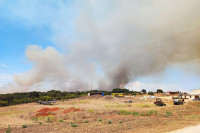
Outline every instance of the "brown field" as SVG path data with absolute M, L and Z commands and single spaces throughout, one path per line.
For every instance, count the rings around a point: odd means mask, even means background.
M 141 96 L 137 96 L 134 98 L 113 98 L 109 96 L 103 97 L 98 96 L 86 97 L 88 96 L 80 98 L 67 101 L 61 101 L 56 105 L 38 105 L 34 103 L 18 105 L 0 108 L 0 133 L 5 133 L 10 124 L 11 133 L 65 133 L 69 132 L 76 133 L 111 133 L 115 132 L 120 133 L 131 133 L 135 132 L 140 133 L 158 133 L 167 132 L 182 128 L 188 126 L 195 125 L 200 123 L 200 102 L 188 102 L 183 105 L 173 105 L 171 99 L 162 99 L 168 105 L 165 107 L 158 107 L 153 104 L 156 99 L 141 99 Z M 44 115 L 44 112 L 39 112 L 40 109 L 46 110 L 48 115 Z M 124 101 L 129 99 L 133 101 L 133 103 L 124 103 Z M 22 128 L 23 125 L 28 127 L 26 128 Z M 51 108 L 49 110 L 43 108 Z

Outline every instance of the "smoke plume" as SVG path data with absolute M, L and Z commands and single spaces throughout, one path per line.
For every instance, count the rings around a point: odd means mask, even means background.
M 33 64 L 33 68 L 26 72 L 14 76 L 15 85 L 16 84 L 25 90 L 34 90 L 40 88 L 46 88 L 70 91 L 95 89 L 106 90 L 110 90 L 116 87 L 123 87 L 129 82 L 135 80 L 140 77 L 144 77 L 150 75 L 155 75 L 164 71 L 168 67 L 174 64 L 179 64 L 183 65 L 189 61 L 200 62 L 200 15 L 199 0 L 187 1 L 189 0 L 169 0 L 165 1 L 155 0 L 151 1 L 147 0 L 116 0 L 112 1 L 102 0 L 89 0 L 85 1 L 76 1 L 73 6 L 77 11 L 73 20 L 74 32 L 71 33 L 69 38 L 68 28 L 65 23 L 65 15 L 62 10 L 59 10 L 60 15 L 58 21 L 51 20 L 51 29 L 54 33 L 53 40 L 58 47 L 62 48 L 62 52 L 58 52 L 54 47 L 48 47 L 44 49 L 34 45 L 27 47 L 26 56 Z M 195 71 L 198 71 L 198 67 Z

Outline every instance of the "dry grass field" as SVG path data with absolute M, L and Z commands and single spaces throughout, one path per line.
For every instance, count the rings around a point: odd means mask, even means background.
M 68 133 L 66 132 L 75 133 L 114 133 L 112 132 L 121 133 L 134 133 L 132 132 L 141 133 L 158 133 L 167 132 L 182 128 L 188 126 L 195 125 L 200 123 L 200 103 L 196 102 L 188 102 L 183 105 L 176 105 L 176 106 L 172 104 L 172 99 L 166 98 L 162 98 L 167 105 L 166 107 L 159 107 L 154 105 L 155 99 L 141 99 L 141 96 L 132 97 L 126 98 L 113 98 L 109 96 L 101 97 L 97 96 L 85 97 L 73 99 L 66 101 L 61 101 L 56 105 L 38 105 L 35 103 L 18 105 L 0 108 L 0 132 L 3 133 L 9 132 L 8 128 L 10 124 L 10 133 Z M 131 103 L 123 103 L 128 99 L 134 101 Z M 46 110 L 46 114 L 50 115 L 43 115 L 45 114 L 38 111 L 41 110 Z

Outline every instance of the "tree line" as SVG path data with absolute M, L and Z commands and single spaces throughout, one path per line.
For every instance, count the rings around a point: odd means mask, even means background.
M 104 92 L 104 95 L 111 95 L 111 93 L 123 93 L 126 95 L 130 94 L 133 95 L 140 95 L 145 94 L 147 93 L 145 89 L 142 89 L 144 90 L 137 92 L 139 91 L 130 91 L 127 89 L 116 88 L 111 91 L 100 91 L 96 90 L 86 91 L 79 92 L 81 91 L 73 92 L 64 92 L 56 90 L 52 90 L 47 92 L 39 92 L 35 91 L 31 92 L 26 92 L 7 94 L 0 94 L 0 106 L 6 106 L 19 104 L 28 103 L 39 101 L 45 101 L 56 100 L 60 100 L 71 99 L 80 97 L 88 95 L 88 93 L 97 92 Z M 164 92 L 160 89 L 158 89 L 157 91 L 158 93 L 162 93 Z M 148 92 L 149 95 L 154 95 L 154 92 Z

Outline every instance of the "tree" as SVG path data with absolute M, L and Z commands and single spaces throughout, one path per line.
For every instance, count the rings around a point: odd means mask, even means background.
M 129 92 L 129 90 L 127 89 L 116 88 L 112 90 L 112 93 L 122 93 Z
M 145 94 L 146 94 L 146 90 L 144 89 L 142 89 L 142 93 Z
M 137 93 L 135 92 L 133 92 L 132 95 L 137 95 Z
M 33 98 L 38 98 L 39 96 L 39 92 L 35 91 L 31 92 L 29 92 L 28 95 L 28 97 Z
M 51 97 L 49 96 L 45 96 L 41 97 L 41 100 L 46 101 L 52 100 L 51 99 Z
M 154 95 L 154 94 L 151 90 L 149 93 L 148 91 L 148 95 Z
M 163 90 L 161 89 L 157 89 L 157 93 L 163 93 Z

